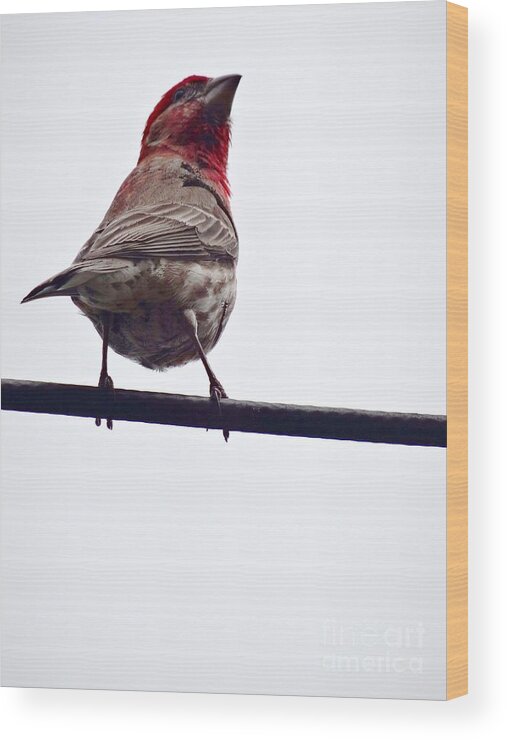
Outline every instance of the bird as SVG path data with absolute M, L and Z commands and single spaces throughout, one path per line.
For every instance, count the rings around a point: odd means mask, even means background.
M 207 356 L 221 337 L 235 304 L 237 284 L 238 236 L 231 212 L 231 192 L 227 171 L 231 134 L 231 109 L 241 75 L 230 74 L 217 77 L 191 75 L 169 89 L 155 106 L 144 126 L 137 164 L 121 185 L 103 219 L 69 267 L 38 285 L 23 298 L 22 303 L 53 296 L 67 296 L 93 324 L 102 340 L 102 360 L 98 386 L 114 394 L 114 383 L 108 371 L 108 348 L 150 369 L 163 370 L 200 359 L 208 376 L 210 395 L 222 419 L 221 399 L 228 398 L 223 386 L 211 368 Z M 225 441 L 230 432 L 221 424 Z M 107 428 L 113 429 L 112 418 L 107 418 Z M 101 418 L 94 421 L 100 427 Z

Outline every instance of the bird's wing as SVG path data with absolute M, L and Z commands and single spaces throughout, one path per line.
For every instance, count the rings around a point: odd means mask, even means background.
M 163 257 L 173 259 L 236 259 L 238 252 L 238 241 L 233 222 L 223 209 L 217 208 L 212 212 L 192 204 L 164 203 L 151 206 L 145 206 L 129 211 L 100 227 L 78 255 L 77 261 L 110 258 L 146 259 Z

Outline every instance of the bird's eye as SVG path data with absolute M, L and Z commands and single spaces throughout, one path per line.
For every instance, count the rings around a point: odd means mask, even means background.
M 184 89 L 179 89 L 174 93 L 172 102 L 175 103 L 182 99 L 185 93 Z

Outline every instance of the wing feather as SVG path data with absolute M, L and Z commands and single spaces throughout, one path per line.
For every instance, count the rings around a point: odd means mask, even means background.
M 213 213 L 196 205 L 171 203 L 164 203 L 132 210 L 118 217 L 99 229 L 85 246 L 78 256 L 77 261 L 92 260 L 114 257 L 118 258 L 141 259 L 160 257 L 179 259 L 236 259 L 238 252 L 238 240 L 233 222 L 223 209 L 216 207 Z

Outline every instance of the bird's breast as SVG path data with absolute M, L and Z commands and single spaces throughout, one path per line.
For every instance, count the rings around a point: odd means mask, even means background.
M 232 261 L 222 260 L 193 261 L 162 258 L 127 262 L 123 259 L 118 269 L 94 275 L 78 289 L 80 301 L 94 311 L 105 311 L 115 313 L 132 313 L 143 310 L 148 305 L 170 302 L 178 309 L 191 309 L 200 313 L 206 313 L 222 295 L 226 297 L 235 290 L 235 267 Z
M 215 345 L 232 312 L 236 295 L 235 264 L 226 260 L 196 262 L 161 259 L 140 261 L 121 267 L 117 272 L 101 274 L 80 288 L 77 304 L 94 322 L 100 331 L 99 313 L 106 311 L 113 314 L 110 335 L 110 346 L 120 354 L 151 367 L 162 368 L 185 363 L 198 357 L 196 351 L 181 320 L 182 311 L 190 309 L 196 314 L 198 337 L 206 353 Z

